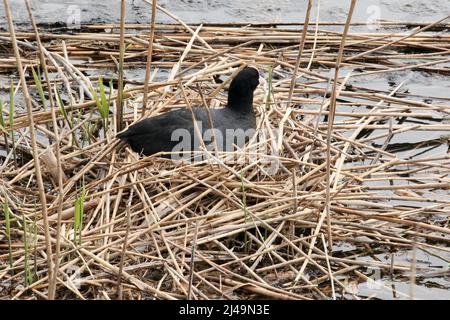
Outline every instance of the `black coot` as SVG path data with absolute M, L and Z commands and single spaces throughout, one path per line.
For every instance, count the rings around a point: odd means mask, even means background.
M 259 83 L 259 73 L 254 67 L 245 67 L 232 81 L 229 88 L 227 107 L 219 109 L 209 109 L 212 120 L 214 131 L 210 129 L 210 122 L 206 108 L 196 107 L 192 109 L 204 142 L 208 147 L 217 145 L 219 150 L 232 151 L 233 143 L 241 147 L 253 134 L 256 128 L 256 119 L 253 107 L 253 93 Z M 131 126 L 125 131 L 117 135 L 118 138 L 128 143 L 133 151 L 147 156 L 160 152 L 173 152 L 199 150 L 201 143 L 194 125 L 192 114 L 188 108 L 174 110 L 157 116 L 145 119 Z M 215 143 L 212 142 L 215 137 Z

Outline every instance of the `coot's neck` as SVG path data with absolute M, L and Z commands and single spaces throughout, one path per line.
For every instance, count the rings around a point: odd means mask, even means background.
M 254 112 L 253 107 L 253 91 L 249 90 L 245 92 L 243 92 L 240 90 L 230 90 L 228 96 L 228 103 L 227 107 L 233 110 L 238 111 L 242 113 L 250 112 Z

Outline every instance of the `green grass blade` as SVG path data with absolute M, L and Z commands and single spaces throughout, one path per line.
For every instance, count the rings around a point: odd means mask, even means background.
M 33 245 L 34 253 L 33 251 L 34 257 L 33 274 L 33 278 L 36 279 L 38 279 L 38 265 L 37 267 L 38 262 L 37 255 L 38 257 L 37 250 L 37 233 L 38 235 L 37 226 L 37 214 L 36 205 L 35 207 L 35 211 L 33 223 Z
M 96 91 L 92 86 L 90 89 L 90 90 L 93 96 L 96 103 L 96 105 L 99 111 L 101 110 L 101 100 L 100 100 Z
M 242 171 L 241 171 L 240 175 L 241 185 L 242 196 L 242 200 L 245 216 L 245 220 L 246 222 L 249 218 L 247 208 L 246 192 L 244 182 L 244 175 Z M 249 244 L 247 233 L 245 233 L 244 238 L 245 251 L 248 252 L 250 247 Z
M 105 94 L 105 88 L 104 90 L 103 80 L 101 76 L 99 79 L 99 87 L 100 91 L 101 105 L 100 112 L 103 119 L 105 120 L 108 118 L 109 114 L 109 103 L 107 98 Z
M 23 237 L 24 247 L 25 255 L 24 253 L 25 282 L 25 286 L 30 286 L 33 282 L 33 275 L 32 271 L 29 266 L 28 256 L 29 252 L 28 235 L 28 229 L 26 221 L 25 215 L 22 215 L 23 229 Z
M 13 80 L 11 80 L 10 89 L 10 96 L 9 115 L 9 122 L 10 130 L 12 130 L 14 123 L 14 108 L 15 104 L 14 102 L 15 96 L 14 91 L 14 85 Z
M 0 124 L 3 129 L 4 129 L 5 125 L 3 114 L 3 102 L 1 98 L 0 99 Z
M 8 244 L 8 256 L 10 267 L 11 269 L 13 265 L 12 252 L 11 232 L 11 213 L 7 199 L 5 197 L 5 201 L 3 206 L 5 217 L 5 222 L 6 226 L 5 228 Z
M 12 79 L 11 78 L 10 87 L 10 93 L 9 114 L 9 128 L 11 137 L 12 149 L 13 149 L 14 161 L 15 165 L 17 166 L 17 160 L 15 144 L 14 128 L 13 130 L 14 124 L 14 112 L 15 104 L 14 83 Z
M 59 108 L 60 108 L 61 112 L 68 123 L 70 124 L 70 121 L 69 121 L 67 112 L 65 108 L 64 103 L 59 92 L 55 86 L 55 94 L 57 98 L 56 100 Z
M 80 200 L 78 196 L 78 194 L 75 200 L 75 204 L 74 219 L 74 240 L 76 243 L 76 237 L 80 223 L 80 214 L 81 216 L 80 207 Z
M 78 236 L 78 243 L 81 244 L 82 237 L 81 232 L 82 234 L 82 224 L 84 213 L 85 192 L 84 183 L 81 189 L 81 193 L 76 197 L 75 202 L 74 226 L 74 240 L 76 243 L 77 234 Z
M 45 111 L 47 104 L 47 100 L 46 100 L 42 84 L 40 77 L 41 76 L 37 73 L 36 72 L 33 66 L 31 66 L 31 68 L 35 84 L 39 95 L 43 105 Z

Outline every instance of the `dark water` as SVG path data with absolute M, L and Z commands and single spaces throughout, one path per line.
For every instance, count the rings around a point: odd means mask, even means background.
M 235 22 L 244 23 L 303 22 L 307 4 L 307 0 L 158 0 L 158 4 L 166 8 L 187 23 L 224 23 Z M 57 23 L 75 26 L 80 23 L 118 22 L 120 17 L 120 0 L 90 1 L 86 0 L 76 1 L 37 0 L 33 1 L 34 13 L 38 22 L 50 24 Z M 412 22 L 429 21 L 435 21 L 450 13 L 450 0 L 427 1 L 411 0 L 400 0 L 396 1 L 384 0 L 358 0 L 352 21 L 368 23 L 370 28 L 374 26 L 370 23 L 376 19 L 408 21 Z M 320 0 L 320 21 L 344 22 L 346 18 L 350 1 Z M 151 6 L 142 0 L 127 0 L 127 14 L 126 19 L 128 23 L 149 23 Z M 24 26 L 28 25 L 28 17 L 23 0 L 10 0 L 10 5 L 17 23 Z M 158 11 L 157 18 L 160 22 L 174 22 L 173 19 Z M 317 15 L 317 1 L 316 0 L 312 12 L 312 18 L 314 22 Z M 4 16 L 3 1 L 0 5 L 0 16 Z M 0 17 L 0 26 L 5 27 L 5 20 Z

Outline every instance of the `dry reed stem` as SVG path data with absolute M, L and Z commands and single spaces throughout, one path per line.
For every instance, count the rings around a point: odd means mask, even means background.
M 124 100 L 123 95 L 124 85 L 123 81 L 124 73 L 123 75 L 124 65 L 124 57 L 126 48 L 125 47 L 125 25 L 126 9 L 125 0 L 121 0 L 120 25 L 120 51 L 118 71 L 118 88 L 116 110 L 116 124 L 117 132 L 122 131 L 123 127 L 123 114 Z M 146 84 L 147 89 L 149 84 Z
M 56 118 L 54 100 L 51 88 L 50 80 L 47 66 L 42 48 L 43 48 L 33 14 L 30 1 L 26 0 L 26 4 L 28 13 L 34 30 L 36 35 L 36 40 L 39 50 L 40 63 L 43 69 L 46 81 L 52 115 L 52 123 L 54 131 L 53 131 L 55 140 L 56 166 L 57 173 L 58 189 L 57 223 L 56 234 L 56 246 L 54 262 L 54 268 L 51 281 L 54 285 L 52 286 L 49 285 L 49 297 L 55 297 L 57 286 L 57 279 L 60 260 L 60 240 L 61 224 L 63 205 L 63 177 L 65 177 L 62 167 L 61 162 L 60 139 L 57 127 L 58 127 Z M 50 221 L 50 217 L 48 217 L 48 221 Z M 52 292 L 50 292 L 51 288 Z
M 146 111 L 148 98 L 148 86 L 150 79 L 151 66 L 153 49 L 154 38 L 155 30 L 156 14 L 156 10 L 157 0 L 152 0 L 152 7 L 151 22 L 151 27 L 149 43 L 148 47 L 147 58 L 145 78 L 143 97 L 142 116 L 144 116 Z
M 290 86 L 288 98 L 287 107 L 290 107 L 291 102 L 294 89 L 296 81 L 297 81 L 297 75 L 300 64 L 303 51 L 309 24 L 311 8 L 312 8 L 313 0 L 309 0 L 308 3 L 307 9 L 305 14 L 305 18 L 303 26 L 302 34 L 299 46 L 299 49 L 296 61 L 294 70 L 292 74 L 292 78 Z
M 42 210 L 42 219 L 44 223 L 44 230 L 46 245 L 47 263 L 49 278 L 52 279 L 53 274 L 52 247 L 50 241 L 49 225 L 47 215 L 47 205 L 39 158 L 36 140 L 36 136 L 33 118 L 33 112 L 31 102 L 31 98 L 29 94 L 27 84 L 26 82 L 19 51 L 16 41 L 15 31 L 8 0 L 4 0 L 4 7 L 6 18 L 8 22 L 9 31 L 11 36 L 11 41 L 16 59 L 17 64 L 17 68 L 20 78 L 27 108 L 27 112 L 30 119 L 30 137 L 34 162 L 36 179 L 39 190 L 39 194 Z M 55 289 L 56 283 L 52 281 L 49 281 L 48 299 L 54 299 Z

